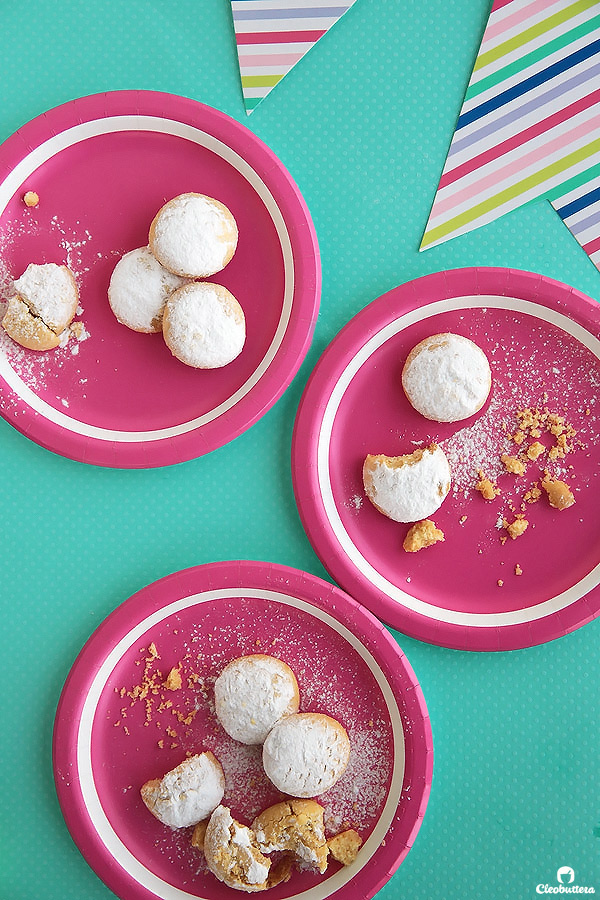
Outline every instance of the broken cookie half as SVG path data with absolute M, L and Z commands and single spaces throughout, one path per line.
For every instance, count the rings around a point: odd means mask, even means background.
M 67 266 L 52 263 L 38 264 L 31 263 L 21 277 L 14 281 L 14 293 L 9 299 L 6 311 L 2 321 L 2 327 L 11 338 L 25 348 L 38 351 L 42 351 L 56 348 L 61 342 L 63 333 L 71 322 L 77 310 L 79 298 L 77 285 L 73 274 Z

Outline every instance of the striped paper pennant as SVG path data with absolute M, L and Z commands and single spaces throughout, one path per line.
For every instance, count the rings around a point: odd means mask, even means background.
M 427 248 L 484 225 L 530 201 L 546 197 L 596 265 L 600 266 L 600 2 L 596 0 L 494 0 L 420 248 Z
M 354 4 L 354 0 L 263 0 L 231 0 L 234 25 L 244 101 L 248 115 L 289 71 L 340 18 Z

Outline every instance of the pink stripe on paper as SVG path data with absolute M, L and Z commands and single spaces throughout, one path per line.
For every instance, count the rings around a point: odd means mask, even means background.
M 492 8 L 491 13 L 493 13 L 515 1 L 513 0 L 494 0 Z
M 239 54 L 239 60 L 240 66 L 250 67 L 255 66 L 289 66 L 293 65 L 301 59 L 304 54 L 304 52 L 269 54 L 246 54 L 248 55 Z
M 306 31 L 291 31 L 269 32 L 236 33 L 236 41 L 238 45 L 242 45 L 247 44 L 251 45 L 267 43 L 288 43 L 299 42 L 306 43 L 315 42 L 326 33 L 326 30 L 310 30 Z
M 600 250 L 600 236 L 587 243 L 582 245 L 585 252 L 589 255 L 596 252 Z
M 436 217 L 471 199 L 481 193 L 491 189 L 492 194 L 496 193 L 496 188 L 504 181 L 514 176 L 518 177 L 520 172 L 533 163 L 544 162 L 549 154 L 562 150 L 569 151 L 574 149 L 575 143 L 600 127 L 600 112 L 599 114 L 562 134 L 499 169 L 495 169 L 484 177 L 465 187 L 449 197 L 439 200 L 435 203 L 434 212 Z
M 590 107 L 600 102 L 600 88 L 586 96 L 581 98 L 568 106 L 502 142 L 443 174 L 440 180 L 439 190 L 443 188 L 525 143 Z
M 549 0 L 534 0 L 530 3 L 517 9 L 505 18 L 497 22 L 489 24 L 485 32 L 480 51 L 484 49 L 485 45 L 491 40 L 512 28 L 525 22 L 531 18 L 547 11 L 550 5 Z

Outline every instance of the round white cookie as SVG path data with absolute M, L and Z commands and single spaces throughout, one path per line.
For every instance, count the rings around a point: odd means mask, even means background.
M 233 295 L 223 286 L 207 282 L 193 282 L 180 287 L 169 296 L 163 312 L 163 335 L 166 343 L 174 356 L 187 365 L 197 368 L 208 369 L 223 367 L 233 361 L 242 352 L 246 335 L 245 318 L 242 308 Z
M 120 323 L 137 332 L 146 333 L 155 333 L 162 331 L 162 319 L 164 307 L 169 295 L 176 289 L 186 283 L 186 279 L 174 274 L 163 267 L 146 246 L 127 252 L 117 263 L 112 273 L 108 290 L 109 304 L 115 316 Z
M 449 333 L 431 335 L 416 345 L 409 354 L 402 370 L 402 383 L 404 391 L 411 405 L 426 418 L 440 422 L 454 422 L 470 417 L 480 410 L 488 397 L 491 387 L 491 370 L 485 353 L 472 341 L 460 335 Z
M 152 814 L 164 824 L 173 828 L 181 828 L 196 824 L 211 814 L 220 803 L 224 795 L 225 781 L 223 770 L 215 756 L 209 751 L 188 758 L 160 779 L 154 779 L 145 783 L 141 789 L 141 795 L 145 804 Z
M 262 654 L 255 654 L 235 659 L 228 664 L 219 675 L 214 685 L 216 714 L 226 732 L 236 740 L 248 745 L 261 744 L 275 724 L 285 716 L 297 712 L 299 704 L 299 692 L 296 677 L 288 665 L 275 657 Z
M 368 454 L 363 465 L 363 481 L 366 495 L 377 509 L 392 520 L 403 523 L 414 522 L 427 518 L 439 508 L 449 491 L 451 483 L 451 472 L 447 457 L 441 448 L 434 443 L 424 449 L 419 448 L 412 453 L 395 457 Z
M 236 221 L 230 210 L 220 201 L 199 193 L 189 192 L 180 195 L 167 202 L 158 212 L 150 226 L 149 243 L 151 251 L 160 263 L 175 274 L 187 277 L 204 277 L 212 275 L 224 268 L 233 256 L 237 246 L 238 232 Z
M 293 797 L 310 798 L 324 793 L 336 783 L 346 770 L 350 755 L 350 742 L 345 729 L 339 722 L 327 715 L 309 712 L 294 714 L 283 719 L 271 730 L 263 745 L 263 767 L 268 778 L 281 791 Z

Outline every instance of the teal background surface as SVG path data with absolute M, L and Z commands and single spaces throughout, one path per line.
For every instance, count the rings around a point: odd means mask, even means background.
M 116 89 L 152 89 L 184 95 L 214 106 L 244 123 L 270 146 L 295 178 L 311 210 L 321 248 L 323 279 L 321 308 L 312 346 L 297 377 L 279 402 L 249 431 L 211 455 L 176 466 L 146 471 L 100 469 L 64 459 L 33 444 L 0 418 L 2 557 L 1 597 L 3 682 L 0 788 L 0 899 L 5 900 L 106 900 L 113 896 L 82 859 L 66 830 L 55 795 L 51 764 L 51 736 L 55 709 L 64 679 L 86 638 L 114 608 L 142 586 L 183 567 L 230 558 L 258 559 L 293 566 L 327 578 L 301 527 L 293 497 L 289 459 L 293 421 L 303 387 L 322 351 L 348 319 L 382 293 L 419 275 L 464 265 L 506 266 L 540 272 L 600 299 L 600 275 L 546 201 L 529 205 L 480 230 L 420 254 L 418 248 L 489 10 L 488 0 L 360 0 L 248 119 L 243 108 L 229 0 L 107 0 L 93 6 L 80 0 L 0 0 L 0 140 L 43 111 L 81 95 Z M 600 840 L 598 704 L 600 621 L 548 645 L 502 654 L 471 654 L 430 646 L 395 633 L 422 685 L 432 722 L 435 756 L 433 788 L 424 823 L 405 862 L 379 895 L 381 899 L 441 900 L 533 898 L 539 883 L 557 886 L 556 870 L 565 864 L 574 868 L 576 884 L 600 888 Z

